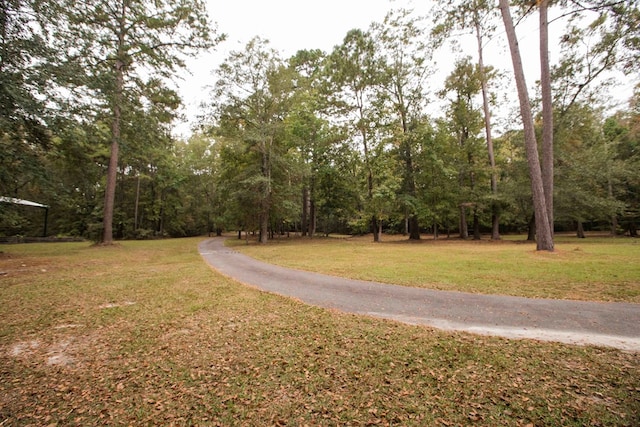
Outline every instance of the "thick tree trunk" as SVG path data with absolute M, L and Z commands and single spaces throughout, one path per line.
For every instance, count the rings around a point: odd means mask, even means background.
M 164 232 L 164 199 L 162 194 L 161 192 L 160 201 L 160 208 L 158 222 L 157 232 L 159 236 L 163 236 Z
M 491 218 L 492 222 L 492 226 L 491 239 L 494 240 L 501 240 L 500 231 L 500 208 L 495 201 L 492 205 L 492 214 Z
M 264 185 L 260 209 L 259 222 L 259 243 L 263 244 L 268 242 L 269 236 L 269 217 L 271 201 L 271 174 L 270 151 L 271 141 L 265 140 L 262 143 L 262 160 L 261 169 L 262 175 L 265 179 L 265 181 L 262 185 Z
M 541 83 L 542 107 L 543 121 L 542 140 L 542 167 L 541 165 L 544 193 L 547 213 L 551 235 L 554 233 L 554 134 L 553 103 L 551 85 L 551 79 L 549 61 L 548 34 L 548 20 L 547 16 L 549 0 L 539 0 L 540 45 Z
M 308 231 L 309 237 L 313 237 L 316 233 L 317 227 L 317 212 L 315 203 L 313 199 L 310 200 L 309 213 L 309 224 Z
M 630 221 L 628 225 L 629 236 L 632 237 L 638 237 L 638 234 L 636 225 L 634 221 Z
M 582 239 L 586 237 L 585 234 L 583 225 L 582 221 L 577 220 L 576 223 L 577 225 L 576 230 L 576 234 L 577 238 L 582 238 Z
M 492 227 L 491 240 L 500 240 L 499 225 L 499 207 L 496 199 L 498 194 L 497 183 L 497 176 L 492 135 L 491 115 L 489 103 L 489 99 L 487 85 L 487 77 L 484 66 L 481 27 L 480 18 L 476 15 L 475 23 L 476 35 L 478 50 L 478 62 L 481 78 L 481 89 L 483 101 L 483 107 L 486 141 L 488 153 L 489 163 L 491 170 L 491 191 L 494 198 L 491 208 L 492 210 Z
M 409 234 L 410 232 L 409 239 L 412 240 L 421 240 L 419 222 L 417 216 L 415 215 L 411 215 L 408 222 L 409 228 Z
M 103 219 L 103 229 L 102 244 L 107 245 L 113 244 L 113 224 L 118 167 L 119 151 L 119 146 L 121 138 L 121 111 L 123 100 L 125 64 L 123 59 L 124 55 L 126 28 L 124 24 L 124 20 L 120 18 L 117 36 L 117 43 L 116 60 L 113 66 L 115 81 L 115 85 L 112 102 L 112 106 L 113 116 L 111 126 L 112 136 L 110 154 L 105 191 L 105 197 Z M 121 5 L 121 17 L 125 17 L 127 5 L 124 1 Z
M 412 197 L 416 198 L 417 190 L 415 180 L 415 169 L 413 163 L 414 160 L 412 147 L 408 137 L 409 131 L 407 108 L 404 99 L 402 84 L 396 84 L 395 90 L 399 107 L 398 110 L 403 133 L 405 137 L 401 141 L 401 154 L 404 158 L 405 165 L 403 189 L 405 193 Z M 418 217 L 414 212 L 409 212 L 407 221 L 409 238 L 411 240 L 420 240 L 420 229 Z
M 610 224 L 610 232 L 611 236 L 616 237 L 618 230 L 618 221 L 617 216 L 615 213 L 611 215 Z M 614 199 L 613 192 L 613 186 L 610 169 L 610 165 L 608 163 L 608 195 L 610 199 Z M 604 148 L 607 148 L 606 144 Z
M 121 137 L 121 112 L 122 96 L 124 85 L 124 73 L 123 68 L 124 64 L 119 60 L 115 63 L 116 84 L 113 102 L 113 114 L 111 130 L 112 136 L 110 154 L 105 191 L 103 222 L 103 229 L 102 244 L 107 245 L 113 244 L 113 219 L 114 213 L 119 151 L 119 144 Z
M 406 169 L 405 186 L 407 192 L 411 197 L 416 197 L 416 186 L 414 176 L 414 169 L 411 149 L 407 141 L 405 148 L 405 165 Z M 420 229 L 418 217 L 415 213 L 410 213 L 408 222 L 409 228 L 409 240 L 420 240 Z M 405 133 L 407 132 L 405 124 Z
M 469 238 L 468 237 L 468 225 L 466 215 L 466 207 L 462 203 L 459 208 L 460 214 L 459 223 L 460 221 L 459 228 L 459 234 L 460 238 L 465 239 Z
M 373 198 L 373 174 L 371 170 L 371 166 L 369 160 L 368 146 L 366 142 L 366 135 L 363 130 L 364 148 L 365 159 L 367 170 L 367 197 L 369 202 L 371 202 Z M 377 217 L 374 213 L 371 218 L 371 222 L 370 224 L 374 242 L 379 242 L 380 238 L 378 230 L 378 221 Z
M 520 110 L 524 127 L 525 145 L 531 183 L 535 216 L 537 250 L 554 251 L 553 236 L 551 232 L 547 209 L 539 157 L 533 119 L 524 72 L 517 39 L 510 12 L 508 0 L 499 0 L 500 8 L 509 44 L 513 65 L 515 78 L 520 104 Z
M 134 232 L 137 231 L 138 227 L 138 213 L 139 205 L 140 191 L 141 179 L 139 173 L 137 177 L 136 192 L 135 204 L 134 219 Z
M 302 235 L 303 237 L 307 235 L 309 226 L 308 224 L 309 210 L 309 189 L 305 186 L 302 190 L 302 212 L 301 221 Z
M 373 236 L 373 241 L 376 242 L 380 242 L 381 240 L 380 235 L 380 231 L 381 225 L 380 227 L 379 221 L 376 215 L 373 215 L 371 219 L 371 225 Z
M 407 236 L 409 233 L 409 218 L 406 212 L 405 211 L 404 223 L 404 227 L 403 236 Z
M 269 219 L 268 215 L 267 215 L 263 213 L 260 215 L 259 222 L 260 222 L 259 227 L 259 243 L 263 244 L 268 242 L 269 234 Z
M 527 241 L 531 241 L 531 242 L 535 241 L 536 231 L 535 214 L 533 214 L 530 219 L 528 225 L 528 232 Z
M 479 218 L 477 212 L 477 208 L 474 208 L 473 219 L 473 240 L 481 240 L 480 226 L 479 222 Z

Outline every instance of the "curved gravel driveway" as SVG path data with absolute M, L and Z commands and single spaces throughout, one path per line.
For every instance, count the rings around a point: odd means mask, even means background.
M 270 292 L 298 299 L 312 305 L 415 324 L 426 325 L 442 329 L 513 338 L 524 338 L 584 345 L 608 346 L 631 351 L 640 351 L 640 304 L 592 302 L 540 299 L 495 295 L 486 295 L 415 288 L 355 280 L 284 268 L 259 261 L 224 246 L 224 238 L 213 238 L 201 242 L 198 248 L 205 261 L 222 274 L 242 283 Z

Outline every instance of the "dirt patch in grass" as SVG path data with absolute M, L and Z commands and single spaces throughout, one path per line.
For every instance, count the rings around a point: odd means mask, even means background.
M 0 286 L 6 281 L 5 279 L 11 276 L 21 276 L 37 274 L 45 274 L 56 268 L 55 263 L 50 260 L 44 259 L 25 258 L 25 257 L 7 254 L 0 259 L 1 263 L 0 268 Z
M 8 356 L 26 365 L 42 368 L 55 366 L 60 367 L 78 367 L 86 358 L 86 354 L 92 351 L 92 339 L 88 336 L 75 335 L 67 333 L 62 334 L 57 331 L 54 335 L 48 334 L 42 334 L 26 340 L 14 342 L 2 349 Z M 64 329 L 74 329 L 81 328 L 81 325 L 61 325 L 55 329 L 61 330 Z

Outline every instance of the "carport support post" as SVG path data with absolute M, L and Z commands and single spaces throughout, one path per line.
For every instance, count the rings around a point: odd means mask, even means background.
M 47 207 L 45 207 L 45 212 L 44 225 L 43 236 L 41 237 L 47 237 L 47 230 L 48 212 L 49 208 Z

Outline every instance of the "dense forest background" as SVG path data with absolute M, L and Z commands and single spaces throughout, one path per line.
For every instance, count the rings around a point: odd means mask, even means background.
M 42 236 L 45 209 L 11 203 L 12 197 L 48 205 L 46 234 L 104 240 L 198 235 L 226 231 L 257 232 L 262 242 L 277 234 L 371 233 L 378 241 L 382 232 L 404 233 L 417 240 L 421 233 L 479 238 L 484 232 L 496 239 L 503 233 L 526 232 L 535 239 L 534 203 L 521 114 L 508 95 L 514 78 L 483 62 L 483 45 L 488 38 L 504 36 L 499 11 L 494 3 L 481 0 L 442 1 L 427 18 L 405 10 L 392 10 L 384 21 L 347 32 L 342 43 L 329 52 L 309 48 L 285 59 L 259 36 L 228 57 L 211 78 L 209 103 L 203 105 L 200 123 L 189 138 L 177 138 L 172 131 L 181 114 L 181 100 L 171 81 L 188 59 L 224 41 L 209 21 L 204 4 L 196 0 L 150 2 L 146 0 L 84 1 L 4 0 L 0 2 L 0 194 L 0 236 Z M 627 95 L 626 107 L 610 108 L 617 76 L 635 84 L 639 81 L 640 13 L 637 0 L 581 2 L 510 2 L 516 22 L 545 8 L 560 10 L 564 30 L 558 47 L 559 60 L 549 67 L 552 122 L 544 116 L 544 84 L 536 82 L 530 101 L 536 138 L 542 144 L 545 125 L 552 128 L 553 228 L 558 231 L 600 230 L 637 237 L 640 204 L 640 85 Z M 464 32 L 478 43 L 474 54 L 456 48 L 455 42 Z M 452 64 L 450 74 L 440 79 L 436 63 Z

